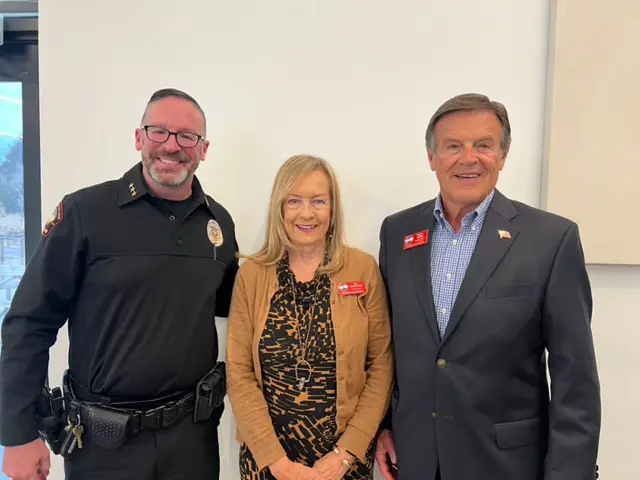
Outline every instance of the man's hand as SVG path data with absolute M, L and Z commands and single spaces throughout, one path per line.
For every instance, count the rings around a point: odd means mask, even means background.
M 3 472 L 10 480 L 43 480 L 47 478 L 50 472 L 50 452 L 43 440 L 39 438 L 29 443 L 24 445 L 8 447 L 4 448 Z
M 351 465 L 354 460 L 351 455 L 344 450 L 340 449 L 339 455 L 332 451 L 328 453 L 317 461 L 315 463 L 313 468 L 322 473 L 327 480 L 340 480 L 349 470 Z
M 376 454 L 376 461 L 385 480 L 397 480 L 397 469 L 396 465 L 397 463 L 395 446 L 392 434 L 390 430 L 383 430 L 379 436 L 377 441 Z
M 268 466 L 272 475 L 278 480 L 329 480 L 318 471 L 295 462 L 290 461 L 286 456 Z

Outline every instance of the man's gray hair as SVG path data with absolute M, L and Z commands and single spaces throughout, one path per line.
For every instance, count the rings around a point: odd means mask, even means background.
M 425 136 L 425 142 L 428 150 L 435 151 L 435 129 L 438 122 L 444 117 L 450 114 L 461 111 L 486 110 L 493 112 L 501 124 L 502 132 L 501 148 L 503 152 L 507 152 L 510 146 L 511 140 L 511 128 L 506 107 L 502 103 L 490 100 L 487 96 L 481 94 L 471 93 L 466 93 L 452 97 L 441 105 L 432 116 L 428 125 Z

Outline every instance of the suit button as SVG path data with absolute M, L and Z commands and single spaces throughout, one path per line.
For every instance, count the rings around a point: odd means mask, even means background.
M 447 361 L 441 358 L 437 360 L 437 363 L 438 367 L 443 368 L 445 368 L 447 365 Z
M 434 418 L 434 420 L 437 416 L 438 415 L 434 412 L 432 412 L 432 418 Z

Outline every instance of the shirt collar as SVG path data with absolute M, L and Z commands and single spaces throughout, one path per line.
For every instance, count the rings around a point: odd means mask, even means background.
M 463 224 L 470 221 L 466 219 L 472 218 L 471 222 L 479 218 L 482 219 L 485 217 L 495 193 L 495 189 L 492 189 L 488 196 L 471 212 L 464 217 Z M 442 226 L 448 223 L 444 216 L 443 203 L 442 205 L 441 193 L 435 198 L 434 211 L 434 215 L 438 223 Z
M 118 206 L 121 207 L 130 203 L 134 202 L 147 195 L 152 195 L 144 178 L 142 172 L 142 163 L 140 162 L 125 173 L 120 181 L 118 192 Z M 211 214 L 215 216 L 213 209 L 213 205 L 211 205 L 204 192 L 198 179 L 194 175 L 192 189 L 192 197 L 194 205 L 199 205 L 204 203 L 207 207 Z
M 149 194 L 149 190 L 145 181 L 142 175 L 142 164 L 138 163 L 123 175 L 118 190 L 118 205 L 120 207 L 138 200 L 148 194 Z

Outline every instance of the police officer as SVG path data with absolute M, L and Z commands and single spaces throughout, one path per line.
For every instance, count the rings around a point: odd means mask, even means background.
M 79 190 L 64 197 L 44 226 L 42 237 L 20 283 L 2 327 L 2 353 L 0 365 L 0 441 L 5 448 L 3 471 L 13 480 L 33 480 L 47 477 L 50 467 L 49 450 L 39 434 L 38 405 L 47 376 L 49 353 L 59 329 L 68 321 L 70 347 L 64 399 L 73 399 L 73 412 L 65 411 L 62 449 L 67 479 L 218 479 L 219 471 L 217 431 L 222 405 L 205 421 L 196 421 L 194 390 L 217 363 L 218 345 L 214 316 L 227 317 L 234 279 L 238 267 L 234 223 L 226 209 L 205 194 L 194 173 L 207 154 L 206 121 L 202 109 L 192 97 L 176 89 L 163 89 L 152 94 L 135 137 L 136 150 L 141 151 L 142 161 L 118 179 Z

